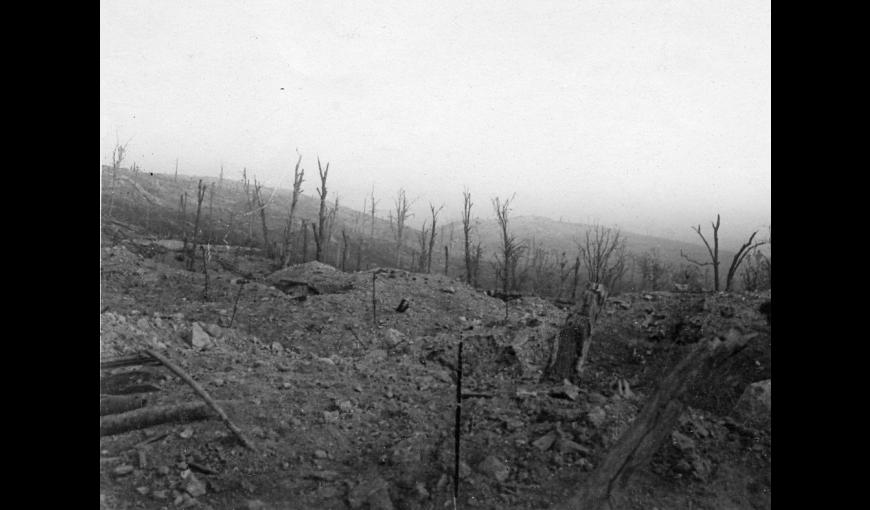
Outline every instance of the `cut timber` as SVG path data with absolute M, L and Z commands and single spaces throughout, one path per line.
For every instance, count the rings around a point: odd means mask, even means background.
M 134 430 L 138 430 L 167 423 L 186 422 L 206 419 L 214 417 L 214 413 L 208 404 L 199 402 L 171 405 L 143 408 L 117 414 L 101 417 L 100 422 L 100 436 L 114 435 Z
M 159 365 L 158 361 L 147 356 L 136 355 L 138 356 L 132 356 L 110 359 L 100 362 L 100 370 L 115 368 L 145 365 Z
M 617 491 L 624 488 L 633 473 L 646 465 L 670 434 L 685 406 L 681 399 L 688 385 L 697 375 L 706 370 L 714 370 L 728 358 L 742 348 L 753 335 L 742 336 L 732 329 L 724 340 L 716 339 L 699 342 L 691 352 L 667 375 L 633 422 L 607 454 L 600 465 L 584 482 L 577 493 L 567 501 L 554 507 L 555 510 L 581 509 L 586 510 L 603 510 L 617 508 L 610 503 Z
M 147 404 L 147 399 L 141 397 L 131 396 L 100 395 L 100 416 L 122 413 L 143 407 Z
M 153 350 L 147 349 L 145 352 L 159 361 L 188 384 L 218 415 L 227 426 L 247 448 L 256 451 L 256 447 L 230 419 L 214 399 L 195 381 L 184 371 L 173 363 L 167 358 Z
M 587 287 L 578 306 L 569 312 L 564 325 L 559 332 L 553 347 L 553 352 L 545 373 L 546 378 L 558 381 L 569 379 L 581 375 L 586 362 L 591 344 L 593 329 L 598 316 L 607 298 L 607 291 L 603 285 L 590 282 Z

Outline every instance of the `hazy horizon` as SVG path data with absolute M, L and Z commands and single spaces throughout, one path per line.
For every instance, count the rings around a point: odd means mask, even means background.
M 428 215 L 428 202 L 446 203 L 441 222 L 459 219 L 464 186 L 472 192 L 477 217 L 493 217 L 490 197 L 516 195 L 513 214 L 582 223 L 616 224 L 636 233 L 700 242 L 690 226 L 700 224 L 707 235 L 717 213 L 722 215 L 721 239 L 727 249 L 770 224 L 770 4 L 753 2 L 565 2 L 467 3 L 255 2 L 101 2 L 101 163 L 107 163 L 115 140 L 130 141 L 126 165 L 136 162 L 145 170 L 171 174 L 178 157 L 180 174 L 217 176 L 223 163 L 226 178 L 239 180 L 243 166 L 268 186 L 290 187 L 298 148 L 306 171 L 304 193 L 311 196 L 318 184 L 316 157 L 331 164 L 327 189 L 345 206 L 360 210 L 373 185 L 383 216 L 401 186 L 415 199 L 415 227 Z

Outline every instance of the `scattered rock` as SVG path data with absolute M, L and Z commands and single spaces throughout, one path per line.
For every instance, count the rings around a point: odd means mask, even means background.
M 201 324 L 201 327 L 211 336 L 215 338 L 220 338 L 223 334 L 224 330 L 219 325 L 212 323 L 206 324 Z
M 283 353 L 284 349 L 282 344 L 279 342 L 275 341 L 270 346 L 272 351 L 277 354 Z
M 144 496 L 148 494 L 150 491 L 150 489 L 146 486 L 141 486 L 136 488 L 136 491 L 140 494 Z
M 156 499 L 162 500 L 167 499 L 168 495 L 167 490 L 159 490 L 152 492 L 152 496 Z
M 606 412 L 601 406 L 595 406 L 587 413 L 587 417 L 590 423 L 596 427 L 601 427 L 605 422 L 607 417 Z
M 188 439 L 192 437 L 194 434 L 194 430 L 190 427 L 186 427 L 184 430 L 179 433 L 179 436 L 184 439 Z
M 113 473 L 118 476 L 124 476 L 130 474 L 134 471 L 134 466 L 127 464 L 123 464 L 113 469 Z
M 735 413 L 739 419 L 748 424 L 763 426 L 770 424 L 771 406 L 771 379 L 750 384 L 743 393 L 735 406 Z
M 384 336 L 384 340 L 390 347 L 394 347 L 399 344 L 406 340 L 406 336 L 397 330 L 390 327 L 386 332 Z
M 340 475 L 337 471 L 327 470 L 320 471 L 316 471 L 311 473 L 310 477 L 314 478 L 318 480 L 327 481 L 334 481 L 338 479 Z
M 323 413 L 324 419 L 326 423 L 334 423 L 339 421 L 340 414 L 339 411 L 324 411 Z
M 185 490 L 191 497 L 197 497 L 205 495 L 207 491 L 206 484 L 198 479 L 191 471 L 187 470 L 182 474 L 182 478 L 186 480 Z
M 212 343 L 211 338 L 207 332 L 202 328 L 199 322 L 194 322 L 192 326 L 188 342 L 193 348 L 202 349 L 209 347 Z
M 689 451 L 694 450 L 695 446 L 695 442 L 689 437 L 676 430 L 674 430 L 671 435 L 674 444 L 680 451 L 685 452 Z
M 389 495 L 389 483 L 382 478 L 378 477 L 373 479 L 361 482 L 351 490 L 348 496 L 348 502 L 351 509 L 357 510 L 362 508 L 367 504 L 369 509 L 374 510 L 393 510 L 394 507 Z
M 552 431 L 547 434 L 536 440 L 531 444 L 541 451 L 546 451 L 553 445 L 557 438 L 557 435 L 555 431 Z
M 184 244 L 182 241 L 169 239 L 155 241 L 155 244 L 170 251 L 174 251 L 181 252 L 184 248 Z
M 318 449 L 314 451 L 314 455 L 316 458 L 325 459 L 329 456 L 328 455 L 326 451 Z
M 478 466 L 478 470 L 482 473 L 487 475 L 493 478 L 500 483 L 502 483 L 506 481 L 510 475 L 510 468 L 502 461 L 498 457 L 491 455 L 485 458 Z

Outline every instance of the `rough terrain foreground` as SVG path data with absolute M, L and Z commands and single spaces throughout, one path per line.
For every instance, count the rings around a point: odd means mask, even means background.
M 186 271 L 174 244 L 107 235 L 101 251 L 100 361 L 156 349 L 186 371 L 213 396 L 258 448 L 257 453 L 244 448 L 218 418 L 167 424 L 100 438 L 101 508 L 328 509 L 452 509 L 455 358 L 459 339 L 464 339 L 463 408 L 459 508 L 547 508 L 568 498 L 633 419 L 658 379 L 694 341 L 733 328 L 759 334 L 720 376 L 698 383 L 670 443 L 660 450 L 649 467 L 635 475 L 616 503 L 624 509 L 766 509 L 770 507 L 770 423 L 754 423 L 734 409 L 749 384 L 770 379 L 770 328 L 757 309 L 767 295 L 665 293 L 623 294 L 611 298 L 595 332 L 588 371 L 576 385 L 538 380 L 565 311 L 545 299 L 525 298 L 509 303 L 506 322 L 504 303 L 449 277 L 385 269 L 376 276 L 378 324 L 372 324 L 372 271 L 345 273 L 313 261 L 274 276 L 269 261 L 250 255 L 216 252 L 226 264 L 210 263 L 208 300 L 203 297 L 204 277 L 198 260 L 195 272 Z M 145 387 L 148 406 L 200 401 L 192 389 L 162 366 L 146 365 L 101 371 L 101 394 Z M 411 302 L 404 314 L 394 311 L 403 297 Z

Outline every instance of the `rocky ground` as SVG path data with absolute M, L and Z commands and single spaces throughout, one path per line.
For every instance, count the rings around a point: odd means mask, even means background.
M 226 413 L 256 443 L 257 453 L 243 448 L 219 418 L 165 425 L 100 438 L 101 508 L 334 509 L 452 509 L 453 437 L 457 343 L 463 338 L 463 408 L 459 508 L 546 508 L 567 498 L 628 426 L 662 375 L 698 339 L 733 328 L 758 334 L 746 349 L 730 361 L 725 374 L 693 385 L 689 411 L 647 470 L 637 474 L 619 500 L 619 509 L 770 508 L 770 430 L 769 426 L 770 328 L 757 308 L 769 295 L 647 293 L 618 295 L 610 299 L 594 336 L 589 369 L 579 384 L 540 382 L 540 374 L 566 312 L 545 299 L 524 298 L 506 304 L 449 277 L 391 270 L 344 273 L 314 261 L 273 274 L 267 261 L 253 254 L 214 252 L 209 268 L 209 295 L 203 296 L 205 278 L 198 262 L 194 272 L 186 270 L 175 244 L 105 232 L 101 268 L 100 361 L 155 348 L 193 376 L 216 400 L 227 402 Z M 161 366 L 140 366 L 101 371 L 101 394 L 132 385 L 146 386 L 149 406 L 199 401 L 190 387 Z M 372 274 L 377 294 L 377 322 L 372 317 Z M 404 313 L 394 310 L 404 297 L 411 303 Z

